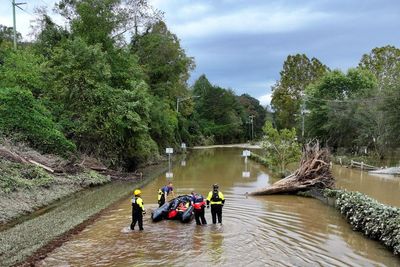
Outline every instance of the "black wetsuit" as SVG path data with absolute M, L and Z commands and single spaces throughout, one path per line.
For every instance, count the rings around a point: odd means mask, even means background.
M 224 196 L 223 195 L 220 191 L 216 190 L 212 190 L 214 191 L 210 191 L 207 198 L 207 204 L 208 206 L 211 202 L 211 212 L 213 224 L 216 224 L 217 218 L 218 216 L 218 222 L 221 223 L 222 223 L 222 208 L 225 202 Z
M 132 222 L 130 227 L 133 231 L 136 224 L 137 222 L 139 226 L 139 230 L 143 230 L 143 214 L 144 210 L 143 201 L 141 198 L 142 197 L 136 197 L 132 198 Z

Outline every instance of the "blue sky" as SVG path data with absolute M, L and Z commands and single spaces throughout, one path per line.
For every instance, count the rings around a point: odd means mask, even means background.
M 357 65 L 362 55 L 369 52 L 372 48 L 389 44 L 400 47 L 400 0 L 304 0 L 300 1 L 294 0 L 152 0 L 154 6 L 164 11 L 167 24 L 172 32 L 176 33 L 188 55 L 195 57 L 197 68 L 192 74 L 191 82 L 204 72 L 213 84 L 232 89 L 238 94 L 247 93 L 257 98 L 264 104 L 268 104 L 271 93 L 271 86 L 277 80 L 284 61 L 288 54 L 303 53 L 310 57 L 316 57 L 331 68 L 346 69 Z M 56 0 L 27 0 L 28 4 L 23 7 L 27 12 L 17 11 L 17 28 L 27 38 L 29 31 L 29 21 L 33 19 L 34 7 L 47 5 L 52 8 Z M 10 0 L 1 0 L 0 24 L 12 25 L 12 13 Z M 61 18 L 55 20 L 62 24 Z

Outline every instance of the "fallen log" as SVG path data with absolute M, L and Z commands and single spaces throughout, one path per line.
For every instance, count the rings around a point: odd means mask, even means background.
M 42 168 L 49 172 L 53 173 L 56 171 L 51 168 L 35 161 L 33 160 L 28 160 L 29 162 L 30 163 Z
M 29 159 L 27 159 L 8 149 L 4 147 L 0 147 L 0 158 L 3 158 L 9 161 L 22 164 L 32 164 L 44 169 L 49 172 L 53 173 L 56 171 L 51 168 L 33 160 Z
M 28 161 L 24 158 L 15 153 L 4 147 L 0 147 L 0 157 L 6 159 L 6 160 L 18 163 L 28 163 Z
M 330 154 L 327 148 L 323 148 L 321 149 L 318 142 L 311 144 L 306 144 L 303 151 L 303 155 L 298 169 L 292 174 L 283 179 L 280 180 L 269 187 L 255 191 L 250 193 L 250 195 L 259 195 L 282 194 L 288 193 L 290 194 L 294 194 L 300 191 L 305 191 L 315 189 L 334 188 L 335 180 L 331 172 L 330 165 Z
M 85 157 L 84 155 L 83 160 L 79 165 L 99 172 L 106 171 L 109 169 L 101 162 L 97 159 L 92 157 L 86 156 Z

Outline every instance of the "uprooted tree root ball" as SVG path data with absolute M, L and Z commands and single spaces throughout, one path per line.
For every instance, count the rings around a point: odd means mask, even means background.
M 321 148 L 318 142 L 314 143 L 308 143 L 304 148 L 302 157 L 299 168 L 294 173 L 266 188 L 249 193 L 252 195 L 263 195 L 291 193 L 294 194 L 300 191 L 304 191 L 319 188 L 317 189 L 333 188 L 335 184 L 335 180 L 331 172 L 330 165 L 330 154 L 327 148 Z

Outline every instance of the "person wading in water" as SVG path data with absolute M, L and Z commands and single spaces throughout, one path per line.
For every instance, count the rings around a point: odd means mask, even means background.
M 143 214 L 147 214 L 146 213 L 144 209 L 143 201 L 140 195 L 141 195 L 141 190 L 137 189 L 134 192 L 134 196 L 132 199 L 132 222 L 129 229 L 134 230 L 136 224 L 137 222 L 139 226 L 139 230 L 143 230 Z
M 213 191 L 210 191 L 207 198 L 207 208 L 209 208 L 210 203 L 211 205 L 211 212 L 213 224 L 216 224 L 216 217 L 218 217 L 218 222 L 222 224 L 222 206 L 223 208 L 225 202 L 224 195 L 218 190 L 219 188 L 218 184 L 214 184 L 213 187 Z
M 172 182 L 169 182 L 169 183 L 160 189 L 159 188 L 158 195 L 158 203 L 160 208 L 167 200 L 167 196 L 171 193 L 174 198 L 175 196 L 173 189 L 173 185 Z
M 194 192 L 192 192 L 192 204 L 194 208 L 194 212 L 196 223 L 197 225 L 206 224 L 207 224 L 207 222 L 204 216 L 205 214 L 205 207 L 206 203 L 203 196 Z

